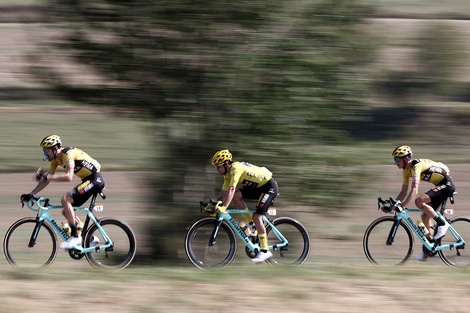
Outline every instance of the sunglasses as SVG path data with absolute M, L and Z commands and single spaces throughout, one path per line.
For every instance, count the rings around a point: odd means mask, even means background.
M 216 164 L 215 166 L 217 170 L 224 165 L 222 164 Z
M 394 157 L 394 161 L 397 163 L 398 162 L 403 158 L 399 157 Z
M 49 151 L 49 148 L 43 148 L 43 152 L 46 153 L 50 152 Z

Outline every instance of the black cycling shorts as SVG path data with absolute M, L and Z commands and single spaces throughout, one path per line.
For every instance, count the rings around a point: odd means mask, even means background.
M 105 185 L 102 175 L 98 171 L 83 180 L 82 183 L 73 188 L 69 192 L 73 199 L 73 206 L 82 206 L 94 193 L 98 193 L 104 189 Z
M 445 180 L 438 184 L 433 188 L 426 192 L 426 193 L 429 197 L 431 199 L 431 203 L 434 210 L 437 210 L 445 199 L 451 196 L 452 196 L 455 191 L 455 186 L 450 176 L 447 176 Z
M 242 192 L 242 197 L 246 199 L 259 199 L 256 205 L 255 212 L 262 215 L 266 214 L 267 210 L 273 203 L 275 198 L 279 193 L 279 189 L 276 181 L 272 177 L 267 183 L 260 187 L 256 188 L 245 186 L 238 189 Z

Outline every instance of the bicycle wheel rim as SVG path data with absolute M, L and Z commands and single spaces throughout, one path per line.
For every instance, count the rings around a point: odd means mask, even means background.
M 215 243 L 213 245 L 209 245 L 209 241 L 217 224 L 217 220 L 214 218 L 203 218 L 191 226 L 186 235 L 185 242 L 185 248 L 186 254 L 191 263 L 200 269 L 204 270 L 209 269 L 223 268 L 232 262 L 236 254 L 237 245 L 235 236 L 233 232 L 226 223 L 222 223 L 217 235 Z
M 104 230 L 113 243 L 113 246 L 109 248 L 97 249 L 95 251 L 86 253 L 85 256 L 90 264 L 97 269 L 108 270 L 119 270 L 128 266 L 132 261 L 136 252 L 136 241 L 135 236 L 131 228 L 126 224 L 118 220 L 112 219 L 100 219 L 100 225 Z M 97 226 L 94 224 L 88 229 L 84 243 L 84 247 L 89 248 L 93 237 L 97 238 L 100 242 L 95 246 L 98 247 L 106 243 L 106 241 L 99 231 Z
M 457 268 L 464 268 L 462 269 L 470 268 L 470 244 L 466 244 L 465 249 L 459 248 L 440 250 L 438 253 L 444 263 L 449 266 Z M 457 217 L 450 220 L 452 226 L 465 241 L 470 241 L 470 219 L 463 217 Z M 441 245 L 452 244 L 456 242 L 456 238 L 455 238 L 449 229 L 446 234 L 441 240 Z
M 55 259 L 57 255 L 57 242 L 55 234 L 49 225 L 45 223 L 42 224 L 33 247 L 28 246 L 33 232 L 36 226 L 37 222 L 35 218 L 25 218 L 14 223 L 7 231 L 5 235 L 3 247 L 5 256 L 8 262 L 14 267 L 24 269 L 38 269 L 48 267 Z
M 382 217 L 372 222 L 366 230 L 363 240 L 363 249 L 368 260 L 374 265 L 389 266 L 403 265 L 407 262 L 412 254 L 414 242 L 412 234 L 408 227 L 401 221 L 396 231 L 393 242 L 391 244 L 387 244 L 387 239 L 393 226 L 395 221 L 395 217 Z
M 273 224 L 288 241 L 288 247 L 278 248 L 273 251 L 273 263 L 279 265 L 290 265 L 299 266 L 305 262 L 310 252 L 310 239 L 307 231 L 304 226 L 292 218 L 283 217 L 274 220 Z M 269 226 L 266 230 L 268 235 L 268 244 L 275 246 L 282 243 L 271 228 Z

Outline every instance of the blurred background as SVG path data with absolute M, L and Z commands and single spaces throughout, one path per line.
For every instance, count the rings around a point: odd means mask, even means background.
M 52 132 L 62 136 L 64 143 L 82 148 L 101 162 L 104 173 L 119 172 L 121 179 L 146 191 L 135 196 L 123 190 L 113 205 L 126 204 L 119 214 L 142 217 L 137 227 L 143 249 L 135 261 L 144 263 L 186 261 L 177 242 L 183 240 L 186 228 L 200 216 L 198 201 L 215 197 L 223 181 L 210 164 L 212 155 L 219 149 L 229 148 L 236 159 L 267 167 L 273 172 L 281 188 L 276 206 L 286 208 L 285 213 L 301 219 L 316 237 L 345 238 L 330 228 L 316 224 L 318 217 L 327 218 L 364 211 L 364 204 L 374 209 L 376 196 L 396 196 L 400 187 L 400 178 L 390 155 L 395 146 L 409 144 L 417 156 L 443 161 L 456 169 L 468 163 L 470 126 L 470 7 L 467 0 L 439 1 L 392 1 L 324 0 L 254 1 L 123 0 L 0 0 L 0 121 L 2 126 L 0 152 L 0 171 L 5 174 L 33 172 L 39 166 L 47 167 L 38 146 L 41 139 Z M 9 210 L 21 192 L 2 199 L 2 210 Z M 29 190 L 31 182 L 16 184 Z M 2 185 L 15 183 L 3 180 Z

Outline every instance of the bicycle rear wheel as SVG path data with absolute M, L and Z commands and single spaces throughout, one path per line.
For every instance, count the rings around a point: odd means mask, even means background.
M 232 229 L 224 222 L 221 225 L 216 235 L 216 241 L 210 244 L 210 240 L 219 220 L 211 217 L 207 217 L 199 220 L 190 227 L 185 238 L 185 248 L 186 254 L 191 263 L 200 269 L 222 268 L 231 263 L 235 256 L 237 247 L 236 237 Z
M 455 248 L 451 250 L 449 249 L 439 251 L 438 253 L 442 260 L 445 264 L 452 267 L 463 268 L 468 268 L 470 267 L 470 219 L 465 217 L 455 217 L 450 220 L 451 225 L 466 242 L 469 246 L 469 247 L 464 247 L 467 249 L 459 248 L 460 249 Z M 446 234 L 441 240 L 442 245 L 455 243 L 456 240 L 449 229 Z
M 17 221 L 10 226 L 5 235 L 3 244 L 3 248 L 6 259 L 13 267 L 24 268 L 46 268 L 53 262 L 57 255 L 58 250 L 56 236 L 51 227 L 47 223 L 42 223 L 40 227 L 32 247 L 29 247 L 30 242 L 37 226 L 37 222 L 36 218 L 25 218 Z
M 288 241 L 288 246 L 282 248 L 278 248 L 272 252 L 273 254 L 273 263 L 284 265 L 295 265 L 299 266 L 305 262 L 310 252 L 310 240 L 309 235 L 305 227 L 301 223 L 294 219 L 287 217 L 281 217 L 273 221 L 273 223 L 276 228 Z M 274 246 L 282 243 L 270 226 L 265 229 L 268 236 L 268 244 Z
M 99 243 L 95 243 L 96 251 L 86 253 L 85 256 L 90 264 L 97 269 L 110 270 L 119 270 L 128 266 L 132 261 L 136 253 L 136 241 L 135 236 L 131 228 L 123 222 L 112 218 L 104 218 L 99 221 L 100 226 L 103 228 L 106 234 L 111 240 L 113 244 L 110 248 L 98 249 L 100 245 L 108 244 L 99 230 L 96 224 L 92 224 L 87 231 L 83 246 L 86 248 L 90 247 L 93 239 L 98 239 Z
M 402 220 L 395 229 L 394 225 L 396 218 L 389 216 L 385 216 L 377 219 L 371 223 L 365 232 L 363 240 L 363 247 L 366 257 L 372 264 L 388 266 L 401 265 L 405 264 L 409 259 L 413 251 L 414 240 L 411 232 L 407 225 Z M 393 239 L 388 242 L 389 238 Z

